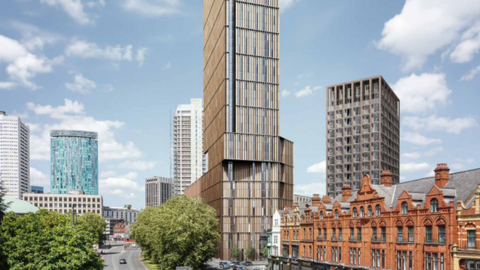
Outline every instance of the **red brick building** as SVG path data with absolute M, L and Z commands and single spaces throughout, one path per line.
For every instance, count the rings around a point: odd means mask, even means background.
M 273 258 L 274 269 L 287 270 L 340 269 L 374 269 L 423 270 L 479 269 L 466 267 L 466 263 L 480 264 L 480 251 L 472 248 L 472 232 L 466 232 L 480 225 L 480 197 L 476 199 L 480 192 L 475 190 L 480 183 L 480 169 L 450 174 L 446 164 L 439 164 L 435 170 L 435 176 L 391 185 L 391 174 L 387 171 L 382 172 L 380 185 L 372 185 L 370 177 L 365 175 L 358 191 L 352 192 L 348 183 L 342 187 L 342 194 L 333 199 L 326 197 L 320 198 L 316 193 L 310 203 L 293 205 L 292 209 L 286 208 L 282 220 L 282 258 Z M 472 214 L 479 220 L 472 223 Z M 468 237 L 470 241 L 470 248 L 467 247 Z

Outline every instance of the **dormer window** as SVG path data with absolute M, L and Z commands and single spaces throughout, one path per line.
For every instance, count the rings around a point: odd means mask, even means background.
M 373 213 L 372 206 L 368 206 L 368 215 L 370 218 L 373 214 L 372 211 Z
M 361 208 L 360 206 L 360 217 L 363 218 L 365 217 L 364 209 L 363 205 Z
M 357 208 L 353 208 L 353 216 L 355 219 L 358 215 L 358 213 Z
M 323 220 L 324 219 L 324 215 L 322 210 L 320 213 L 320 219 Z
M 402 202 L 401 207 L 401 214 L 403 215 L 407 215 L 408 213 L 408 206 L 407 202 Z
M 376 205 L 375 209 L 376 213 L 376 216 L 380 216 L 381 214 L 381 209 L 380 205 Z
M 435 197 L 434 199 L 431 199 L 430 204 L 430 210 L 433 214 L 434 213 L 438 212 L 438 201 Z
M 335 219 L 338 219 L 339 218 L 339 214 L 338 210 L 335 210 Z

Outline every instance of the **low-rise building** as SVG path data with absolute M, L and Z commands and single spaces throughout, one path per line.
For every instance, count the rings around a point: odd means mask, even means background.
M 380 178 L 380 185 L 373 185 L 369 175 L 364 176 L 358 191 L 353 191 L 349 185 L 345 184 L 342 189 L 342 194 L 332 199 L 326 196 L 314 195 L 311 204 L 295 204 L 290 208 L 284 208 L 281 224 L 282 256 L 271 259 L 280 262 L 279 270 L 346 269 L 392 269 L 405 270 L 422 269 L 426 270 L 473 269 L 480 261 L 476 232 L 477 222 L 480 223 L 480 192 L 477 188 L 480 184 L 480 169 L 465 171 L 450 174 L 446 164 L 439 164 L 435 170 L 435 176 L 401 183 L 392 186 L 392 174 L 388 171 L 383 171 Z
M 132 208 L 132 206 L 130 205 L 125 205 L 125 207 L 114 207 L 104 206 L 103 209 L 103 216 L 107 219 L 123 220 L 128 222 L 131 223 L 135 222 L 137 216 L 140 211 L 140 210 Z
M 114 238 L 117 239 L 123 240 L 124 239 L 128 239 L 130 236 L 130 223 L 125 221 L 120 221 L 115 223 L 113 231 L 114 233 Z
M 114 233 L 114 228 L 116 223 L 118 222 L 122 222 L 125 220 L 119 219 L 105 218 L 106 226 L 104 233 L 104 235 L 108 238 L 109 238 L 113 237 Z
M 30 186 L 30 192 L 32 193 L 43 194 L 44 192 L 44 187 L 40 186 Z
M 75 194 L 46 194 L 24 193 L 23 196 L 23 200 L 28 202 L 41 209 L 46 209 L 50 211 L 54 211 L 60 213 L 66 213 L 73 210 L 78 214 L 91 213 L 102 215 L 103 199 L 101 195 L 85 195 L 80 192 Z

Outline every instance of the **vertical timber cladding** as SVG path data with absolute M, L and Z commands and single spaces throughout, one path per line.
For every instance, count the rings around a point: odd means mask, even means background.
M 258 258 L 261 246 L 261 235 L 271 228 L 271 221 L 274 211 L 292 203 L 293 197 L 293 143 L 279 136 L 279 18 L 278 0 L 204 0 L 204 150 L 208 158 L 208 170 L 199 181 L 201 197 L 210 205 L 216 209 L 222 238 L 218 255 L 223 259 L 230 259 L 230 249 L 236 244 L 244 253 L 249 246 L 254 247 Z

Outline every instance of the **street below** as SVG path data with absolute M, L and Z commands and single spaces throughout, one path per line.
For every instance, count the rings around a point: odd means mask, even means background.
M 104 260 L 104 269 L 107 270 L 149 270 L 143 263 L 140 258 L 141 253 L 141 249 L 137 247 L 130 247 L 125 250 L 123 249 L 123 245 L 116 245 L 111 248 L 104 250 L 102 257 Z M 118 262 L 122 259 L 126 259 L 126 264 L 121 264 Z

